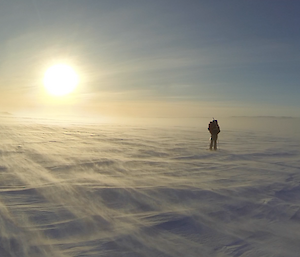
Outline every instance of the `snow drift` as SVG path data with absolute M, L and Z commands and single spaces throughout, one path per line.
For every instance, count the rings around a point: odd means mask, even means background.
M 291 133 L 285 134 L 250 128 L 246 130 L 235 126 L 229 129 L 219 121 L 221 128 L 219 151 L 208 151 L 208 134 L 206 126 L 175 126 L 171 127 L 135 126 L 112 124 L 58 124 L 29 120 L 20 122 L 2 122 L 0 129 L 0 257 L 81 256 L 179 257 L 186 256 L 277 256 L 294 257 L 299 256 L 300 220 L 300 175 L 299 140 Z

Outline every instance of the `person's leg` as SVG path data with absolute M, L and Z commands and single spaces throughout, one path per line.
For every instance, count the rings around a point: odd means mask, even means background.
M 213 142 L 213 136 L 211 136 L 210 146 L 210 150 L 212 150 Z
M 218 135 L 215 135 L 214 140 L 214 150 L 218 149 L 217 148 L 217 141 Z

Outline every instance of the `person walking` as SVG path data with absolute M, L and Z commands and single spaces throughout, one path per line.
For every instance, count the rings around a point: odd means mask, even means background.
M 215 151 L 216 149 L 217 151 L 217 143 L 218 135 L 220 132 L 220 128 L 218 124 L 218 121 L 214 119 L 211 121 L 210 122 L 208 126 L 208 129 L 211 135 L 210 149 L 211 151 L 213 146 Z

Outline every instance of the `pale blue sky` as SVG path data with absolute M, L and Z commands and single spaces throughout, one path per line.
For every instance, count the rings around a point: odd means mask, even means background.
M 300 76 L 300 60 L 299 47 L 300 43 L 299 18 L 300 2 L 296 1 L 261 0 L 213 0 L 209 1 L 147 0 L 106 0 L 50 0 L 13 0 L 0 2 L 0 89 L 5 99 L 0 106 L 3 110 L 24 110 L 45 109 L 49 105 L 53 109 L 67 109 L 72 105 L 76 109 L 94 111 L 101 114 L 167 116 L 202 116 L 206 114 L 229 115 L 275 115 L 300 116 L 299 86 Z M 60 61 L 67 62 L 75 68 L 81 78 L 81 82 L 76 91 L 65 100 L 45 100 L 41 93 L 43 73 L 48 66 Z

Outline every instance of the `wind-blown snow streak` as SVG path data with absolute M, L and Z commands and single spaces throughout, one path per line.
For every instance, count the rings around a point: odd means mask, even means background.
M 220 135 L 220 146 L 218 152 L 208 151 L 208 131 L 195 128 L 162 128 L 108 125 L 74 125 L 18 124 L 1 124 L 0 131 L 0 257 L 83 256 L 177 257 L 188 256 L 274 256 L 297 257 L 300 251 L 300 207 L 299 142 L 292 139 L 242 131 L 222 131 Z

